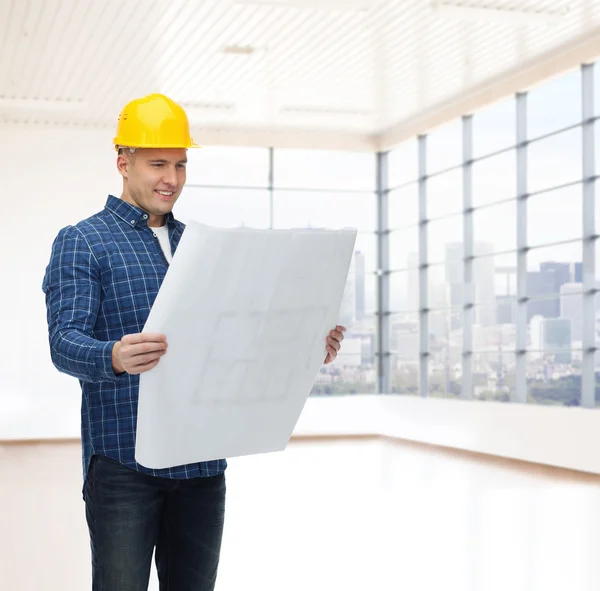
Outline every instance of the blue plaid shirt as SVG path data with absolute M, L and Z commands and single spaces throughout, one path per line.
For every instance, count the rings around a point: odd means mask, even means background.
M 139 385 L 139 376 L 127 374 L 115 375 L 112 366 L 112 348 L 124 335 L 141 332 L 169 266 L 158 241 L 147 222 L 148 216 L 144 211 L 113 196 L 109 196 L 104 210 L 75 225 L 63 228 L 54 241 L 42 288 L 46 296 L 49 337 L 52 361 L 59 370 L 78 378 L 82 387 L 81 428 L 84 479 L 93 454 L 102 454 L 140 472 L 166 478 L 178 479 L 218 475 L 226 470 L 226 460 L 217 460 L 157 470 L 142 467 L 134 459 Z M 166 216 L 172 253 L 176 250 L 185 226 L 170 214 Z

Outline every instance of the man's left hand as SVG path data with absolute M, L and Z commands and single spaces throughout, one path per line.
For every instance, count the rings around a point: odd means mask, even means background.
M 335 329 L 330 332 L 326 340 L 327 344 L 326 347 L 327 355 L 324 361 L 324 364 L 329 364 L 333 362 L 336 358 L 339 351 L 341 347 L 341 342 L 343 341 L 346 328 L 338 325 Z

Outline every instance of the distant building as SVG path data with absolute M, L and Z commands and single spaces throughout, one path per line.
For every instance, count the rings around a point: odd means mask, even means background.
M 366 306 L 366 283 L 365 260 L 365 254 L 357 250 L 354 254 L 355 278 L 355 316 L 358 321 L 363 320 L 365 316 Z
M 546 359 L 555 363 L 566 364 L 570 364 L 572 360 L 571 347 L 572 347 L 571 330 L 571 321 L 566 318 L 545 318 L 541 316 L 536 316 L 531 319 L 530 327 L 531 355 L 533 359 Z
M 582 283 L 564 283 L 560 289 L 560 317 L 569 319 L 571 323 L 571 335 L 572 341 L 578 342 L 582 341 L 583 315 L 583 304 L 581 295 L 583 287 Z

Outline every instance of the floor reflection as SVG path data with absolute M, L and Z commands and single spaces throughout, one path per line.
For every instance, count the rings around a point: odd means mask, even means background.
M 449 591 L 588 591 L 600 589 L 600 478 L 591 476 L 387 440 L 294 441 L 285 452 L 230 460 L 228 475 L 228 507 L 218 591 L 248 588 L 264 591 L 396 590 L 425 591 L 443 589 Z

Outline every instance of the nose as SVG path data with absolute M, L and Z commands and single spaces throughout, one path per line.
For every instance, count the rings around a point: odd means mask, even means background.
M 163 178 L 163 182 L 171 188 L 176 187 L 178 183 L 177 174 L 175 167 L 165 167 L 165 170 Z

